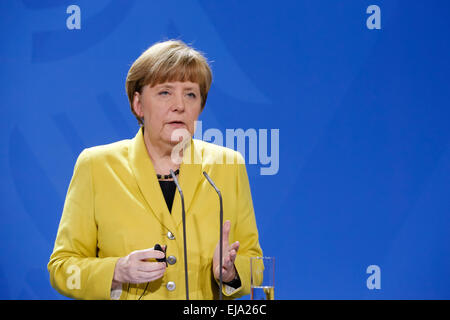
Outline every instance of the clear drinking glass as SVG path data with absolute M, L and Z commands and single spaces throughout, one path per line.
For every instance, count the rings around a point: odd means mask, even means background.
M 251 281 L 251 300 L 274 300 L 274 281 L 275 261 L 275 257 L 253 257 L 250 259 Z

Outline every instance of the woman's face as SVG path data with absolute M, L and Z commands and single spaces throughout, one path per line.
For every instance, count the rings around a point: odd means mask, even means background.
M 151 141 L 161 141 L 167 143 L 174 144 L 178 143 L 178 139 L 174 140 L 172 135 L 174 130 L 179 129 L 186 129 L 192 138 L 194 132 L 194 124 L 198 117 L 201 111 L 201 100 L 199 84 L 191 82 L 166 82 L 166 83 L 155 85 L 153 88 L 148 85 L 144 86 L 141 93 L 135 93 L 133 104 L 134 109 L 137 115 L 144 118 L 145 133 L 148 134 Z

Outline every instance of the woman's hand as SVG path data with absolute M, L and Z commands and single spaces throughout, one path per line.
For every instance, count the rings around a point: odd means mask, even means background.
M 163 262 L 148 262 L 147 259 L 159 259 L 164 258 L 165 254 L 158 250 L 154 250 L 154 248 L 134 251 L 128 255 L 119 259 L 116 264 L 113 277 L 112 290 L 118 287 L 123 283 L 135 283 L 133 284 L 150 282 L 158 279 L 162 277 L 166 269 L 166 264 Z
M 223 255 L 222 274 L 222 278 L 223 282 L 228 282 L 232 281 L 235 277 L 237 272 L 234 266 L 234 262 L 240 245 L 238 241 L 237 241 L 230 245 L 229 242 L 229 233 L 231 228 L 231 224 L 228 220 L 224 223 L 223 230 Z M 214 252 L 213 261 L 213 271 L 215 279 L 219 279 L 220 267 L 220 239 Z

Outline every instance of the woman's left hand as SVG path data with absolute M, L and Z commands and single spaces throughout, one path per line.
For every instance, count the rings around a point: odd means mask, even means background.
M 234 262 L 236 258 L 239 247 L 239 240 L 230 245 L 229 242 L 229 234 L 231 227 L 231 223 L 228 219 L 223 226 L 223 255 L 222 274 L 222 278 L 223 282 L 228 282 L 232 281 L 235 277 L 237 272 L 234 265 Z M 214 252 L 213 261 L 213 271 L 215 279 L 219 279 L 220 267 L 220 239 Z

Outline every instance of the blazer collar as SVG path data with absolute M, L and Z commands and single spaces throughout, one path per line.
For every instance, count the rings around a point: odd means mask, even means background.
M 131 141 L 129 156 L 130 167 L 133 172 L 140 190 L 151 211 L 166 228 L 173 231 L 179 226 L 182 221 L 181 206 L 181 199 L 178 190 L 176 190 L 171 215 L 169 212 L 157 178 L 153 164 L 148 154 L 144 139 L 142 127 Z M 202 169 L 201 158 L 202 160 L 201 150 L 197 148 L 193 139 L 191 139 L 184 151 L 178 180 L 184 196 L 186 217 L 190 214 L 189 210 L 191 205 L 197 188 L 202 180 Z

